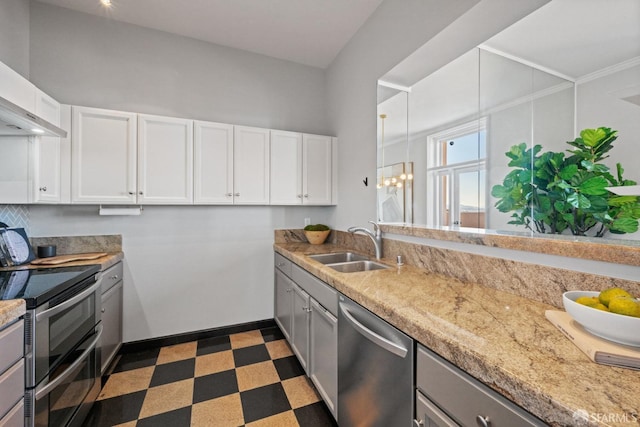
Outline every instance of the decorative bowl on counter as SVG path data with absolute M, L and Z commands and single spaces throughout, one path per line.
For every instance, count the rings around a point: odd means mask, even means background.
M 309 231 L 305 230 L 304 232 L 307 239 L 310 244 L 318 245 L 323 244 L 326 239 L 330 233 L 330 230 L 320 231 Z
M 617 343 L 640 347 L 640 318 L 618 314 L 600 310 L 575 302 L 576 299 L 583 296 L 594 297 L 598 296 L 600 292 L 592 291 L 568 291 L 563 294 L 563 302 L 566 312 L 570 314 L 573 319 L 591 333 L 597 336 Z

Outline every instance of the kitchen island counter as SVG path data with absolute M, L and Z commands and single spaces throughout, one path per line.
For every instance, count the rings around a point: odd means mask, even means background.
M 390 260 L 381 260 L 392 267 L 386 270 L 352 273 L 340 273 L 311 259 L 305 255 L 350 250 L 333 244 L 315 245 L 304 243 L 274 243 L 274 250 L 302 267 L 342 293 L 376 314 L 479 380 L 551 425 L 558 426 L 579 425 L 619 426 L 640 425 L 640 372 L 596 364 L 592 362 L 559 331 L 546 320 L 545 311 L 559 308 L 506 292 L 440 275 L 409 265 L 397 266 Z

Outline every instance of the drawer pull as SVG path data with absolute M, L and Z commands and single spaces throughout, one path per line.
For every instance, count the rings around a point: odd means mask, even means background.
M 476 418 L 476 422 L 478 426 L 479 427 L 489 427 L 491 426 L 491 422 L 489 418 L 489 417 L 484 416 L 480 415 L 477 415 Z

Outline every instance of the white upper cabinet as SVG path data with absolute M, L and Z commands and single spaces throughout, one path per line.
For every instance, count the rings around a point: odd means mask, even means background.
M 332 194 L 333 178 L 332 174 L 333 162 L 333 138 L 326 136 L 303 134 L 303 203 L 311 205 L 328 205 L 332 204 Z
M 33 180 L 34 188 L 33 192 L 34 196 L 34 202 L 39 203 L 59 203 L 70 202 L 62 199 L 62 160 L 61 156 L 62 150 L 62 140 L 58 137 L 39 136 L 35 138 L 33 158 L 34 163 L 33 168 L 34 173 Z M 57 126 L 61 126 L 61 106 L 57 101 L 38 89 L 36 89 L 36 100 L 35 111 L 37 115 L 53 124 Z M 67 161 L 66 168 L 69 166 Z M 69 185 L 68 180 L 65 184 Z
M 270 131 L 266 129 L 240 126 L 234 126 L 234 149 L 233 158 L 234 204 L 246 204 L 269 205 L 270 158 Z
M 194 121 L 194 204 L 233 204 L 233 157 L 234 129 L 233 125 L 209 122 Z
M 276 205 L 298 205 L 303 203 L 303 187 L 302 176 L 303 154 L 303 138 L 301 133 L 271 130 L 271 154 L 270 195 L 270 203 Z
M 193 120 L 139 114 L 138 122 L 138 203 L 145 204 L 164 204 L 169 205 L 193 203 Z
M 281 131 L 272 131 L 271 164 L 271 204 L 280 205 L 331 205 L 333 197 L 334 146 L 332 137 Z
M 136 203 L 137 184 L 136 179 L 137 155 L 136 143 L 137 127 L 137 115 L 133 113 L 74 106 L 72 112 L 72 203 L 127 204 Z

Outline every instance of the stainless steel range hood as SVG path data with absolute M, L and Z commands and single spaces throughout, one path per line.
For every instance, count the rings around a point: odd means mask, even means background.
M 22 136 L 27 136 L 31 135 L 40 136 L 49 136 L 66 137 L 68 132 L 43 119 L 15 104 L 1 97 L 0 98 L 0 136 L 9 136 L 13 135 Z

